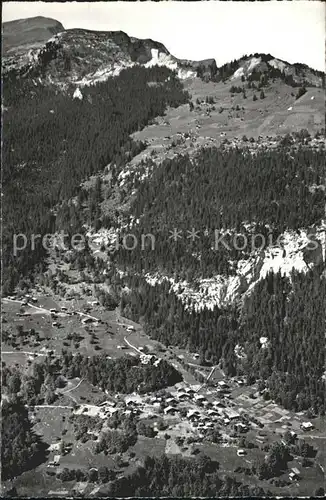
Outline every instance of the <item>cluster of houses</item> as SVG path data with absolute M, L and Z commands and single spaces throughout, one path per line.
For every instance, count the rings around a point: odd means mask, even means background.
M 190 387 L 179 387 L 175 392 L 150 396 L 144 399 L 137 395 L 131 395 L 126 398 L 126 408 L 135 411 L 139 414 L 143 411 L 149 414 L 157 409 L 161 409 L 165 415 L 170 416 L 180 415 L 181 412 L 195 427 L 213 427 L 216 422 L 226 424 L 233 423 L 235 428 L 239 432 L 246 432 L 250 430 L 239 412 L 232 408 L 226 407 L 222 401 L 209 401 L 204 395 L 200 394 L 194 389 Z M 158 364 L 161 360 L 153 355 L 141 354 L 140 358 L 143 364 L 151 363 Z M 101 406 L 105 406 L 103 402 Z M 185 416 L 185 409 L 187 411 Z
M 24 305 L 28 305 L 28 302 L 35 303 L 37 303 L 38 300 L 37 297 L 33 296 L 29 294 L 24 294 L 24 298 L 22 300 L 22 304 Z M 19 297 L 15 294 L 7 296 L 7 298 L 10 300 L 17 300 L 21 297 Z
M 242 421 L 241 414 L 237 411 L 231 408 L 226 408 L 224 404 L 220 401 L 208 401 L 204 395 L 197 393 L 192 387 L 179 387 L 175 394 L 168 394 L 164 396 L 158 395 L 150 397 L 147 402 L 149 407 L 153 407 L 153 410 L 161 408 L 165 416 L 180 416 L 180 418 L 185 418 L 191 423 L 193 427 L 203 430 L 207 429 L 214 428 L 217 423 L 226 425 L 233 422 L 235 430 L 242 433 L 249 430 L 248 424 Z M 126 405 L 136 408 L 141 406 L 145 406 L 144 402 L 138 402 L 131 397 Z

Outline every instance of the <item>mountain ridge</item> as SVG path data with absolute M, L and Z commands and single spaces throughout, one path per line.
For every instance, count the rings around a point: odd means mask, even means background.
M 57 33 L 64 30 L 63 25 L 55 19 L 41 16 L 30 18 L 24 18 L 3 23 L 2 24 L 2 37 L 3 55 L 13 50 L 17 49 L 24 50 L 23 48 L 27 45 L 28 47 L 44 43 L 52 36 Z
M 27 76 L 40 77 L 49 83 L 76 83 L 80 85 L 92 84 L 118 74 L 121 70 L 136 64 L 146 66 L 163 65 L 177 71 L 179 77 L 183 79 L 199 76 L 203 79 L 216 81 L 228 79 L 235 80 L 247 77 L 261 79 L 265 76 L 283 79 L 292 86 L 300 86 L 305 84 L 318 87 L 324 86 L 324 74 L 302 63 L 291 64 L 286 61 L 274 57 L 270 54 L 257 53 L 242 57 L 218 67 L 215 60 L 211 58 L 197 61 L 186 59 L 180 59 L 172 55 L 163 43 L 150 39 L 140 39 L 129 35 L 122 31 L 98 31 L 81 28 L 65 29 L 58 21 L 40 17 L 3 23 L 4 52 L 2 66 L 4 75 Z M 43 38 L 48 31 L 46 21 L 51 21 L 52 36 L 40 44 L 40 29 Z M 16 44 L 17 35 L 20 43 Z M 18 28 L 19 36 L 15 33 Z M 21 30 L 22 24 L 26 28 Z M 26 41 L 22 43 L 25 35 Z

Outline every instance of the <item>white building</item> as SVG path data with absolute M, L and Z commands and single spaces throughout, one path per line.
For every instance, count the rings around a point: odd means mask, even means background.
M 307 431 L 311 430 L 315 427 L 314 426 L 311 422 L 302 422 L 300 426 L 302 430 Z
M 169 406 L 165 408 L 164 411 L 165 414 L 174 414 L 178 411 L 175 407 Z

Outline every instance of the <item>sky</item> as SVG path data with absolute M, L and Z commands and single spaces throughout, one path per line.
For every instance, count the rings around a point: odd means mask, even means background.
M 325 71 L 325 3 L 320 1 L 272 1 L 266 2 L 222 2 L 218 1 L 202 2 L 79 2 L 52 3 L 40 2 L 3 2 L 2 22 L 29 17 L 40 16 L 51 17 L 61 22 L 65 28 L 82 28 L 109 31 L 122 30 L 130 36 L 141 38 L 150 38 L 163 43 L 175 57 L 197 60 L 215 57 L 218 66 L 249 53 L 269 53 L 290 63 L 299 62 L 307 64 L 314 68 Z

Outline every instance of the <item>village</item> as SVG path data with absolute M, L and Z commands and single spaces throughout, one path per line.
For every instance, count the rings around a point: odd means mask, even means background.
M 69 293 L 62 297 L 57 296 L 47 287 L 36 285 L 33 291 L 13 294 L 3 300 L 4 327 L 22 324 L 25 331 L 30 333 L 18 340 L 14 329 L 9 328 L 9 337 L 4 338 L 2 359 L 12 367 L 15 363 L 29 371 L 36 362 L 49 354 L 55 359 L 65 345 L 74 346 L 73 354 L 81 353 L 90 356 L 102 351 L 110 359 L 128 355 L 138 357 L 143 365 L 157 365 L 164 358 L 182 374 L 183 381 L 174 386 L 143 394 L 136 392 L 131 394 L 111 393 L 100 387 L 96 390 L 84 380 L 78 378 L 67 381 L 66 387 L 57 391 L 58 398 L 53 404 L 30 407 L 31 420 L 35 423 L 35 430 L 43 435 L 50 446 L 46 470 L 59 472 L 65 468 L 75 467 L 77 455 L 81 466 L 86 466 L 89 460 L 89 441 L 84 444 L 75 440 L 68 416 L 88 418 L 99 422 L 105 429 L 107 419 L 115 415 L 119 418 L 133 417 L 152 429 L 151 437 L 139 436 L 137 445 L 129 450 L 137 456 L 128 460 L 132 465 L 137 457 L 142 455 L 142 447 L 156 454 L 178 455 L 189 457 L 204 453 L 221 462 L 226 472 L 237 470 L 239 479 L 258 462 L 263 461 L 268 449 L 273 443 L 282 442 L 286 433 L 296 439 L 308 441 L 315 449 L 324 434 L 325 426 L 323 419 L 302 413 L 295 413 L 282 408 L 275 402 L 264 397 L 264 391 L 259 391 L 257 385 L 248 385 L 246 377 L 226 377 L 220 366 L 200 366 L 200 355 L 174 346 L 164 346 L 147 336 L 140 325 L 120 316 L 118 309 L 109 311 L 102 307 L 94 295 L 90 294 L 78 299 L 70 298 Z M 280 485 L 293 484 L 297 489 L 299 484 L 306 484 L 302 479 L 313 474 L 322 475 L 323 452 L 318 447 L 314 468 L 303 468 L 301 459 L 295 458 L 280 479 Z M 62 454 L 58 448 L 60 443 L 67 440 L 73 445 Z M 91 454 L 94 467 L 98 467 L 102 460 L 101 456 Z M 10 344 L 10 337 L 14 343 L 14 348 Z

